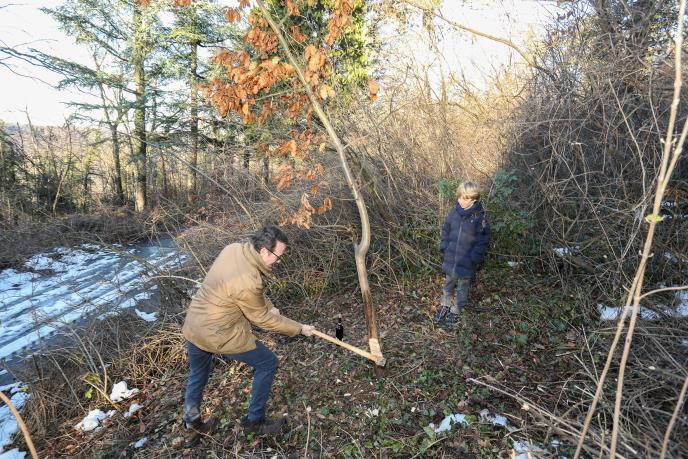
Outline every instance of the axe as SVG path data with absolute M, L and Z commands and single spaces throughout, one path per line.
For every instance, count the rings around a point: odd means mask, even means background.
M 369 344 L 371 352 L 368 352 L 330 336 L 317 330 L 313 330 L 313 335 L 339 346 L 375 362 L 379 366 L 385 366 L 386 360 L 382 354 L 378 339 L 370 339 Z

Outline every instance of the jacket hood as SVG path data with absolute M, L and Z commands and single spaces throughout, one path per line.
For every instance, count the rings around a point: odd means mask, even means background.
M 262 275 L 270 278 L 274 277 L 272 273 L 268 267 L 260 256 L 259 252 L 257 252 L 250 241 L 249 241 L 242 244 L 242 251 L 249 262 L 260 271 Z
M 458 214 L 465 217 L 482 211 L 484 210 L 480 201 L 476 201 L 472 206 L 467 209 L 463 209 L 459 203 L 457 202 L 455 206 L 455 209 Z

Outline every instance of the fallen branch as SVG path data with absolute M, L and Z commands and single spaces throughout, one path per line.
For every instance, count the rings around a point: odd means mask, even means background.
M 14 406 L 9 398 L 0 390 L 0 397 L 7 405 L 17 421 L 20 428 L 22 432 L 28 447 L 33 459 L 38 459 L 37 453 L 34 446 L 29 432 L 21 416 Z

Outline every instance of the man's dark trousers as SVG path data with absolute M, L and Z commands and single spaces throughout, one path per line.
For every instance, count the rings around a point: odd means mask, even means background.
M 223 354 L 222 357 L 244 362 L 255 369 L 252 388 L 252 393 L 247 420 L 251 422 L 256 422 L 265 418 L 265 409 L 272 385 L 275 373 L 278 366 L 278 360 L 274 353 L 256 339 L 256 348 L 246 352 L 235 354 Z M 209 377 L 213 354 L 199 348 L 187 340 L 187 350 L 190 369 L 186 389 L 184 407 L 184 421 L 188 426 L 200 418 L 200 408 L 204 389 Z

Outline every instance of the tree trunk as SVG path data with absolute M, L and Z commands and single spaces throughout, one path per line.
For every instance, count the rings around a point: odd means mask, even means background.
M 375 311 L 372 302 L 365 258 L 370 245 L 370 225 L 366 205 L 351 172 L 347 160 L 344 146 L 323 109 L 309 85 L 305 80 L 303 73 L 292 53 L 281 30 L 268 11 L 263 0 L 257 0 L 256 2 L 264 16 L 270 24 L 288 58 L 289 62 L 294 68 L 301 83 L 309 98 L 312 107 L 325 128 L 338 153 L 345 177 L 357 207 L 361 223 L 361 230 L 360 241 L 354 244 L 354 252 L 359 284 L 362 294 L 364 315 L 366 320 L 368 339 L 371 353 L 381 355 L 381 349 L 378 336 Z M 375 373 L 379 378 L 383 373 L 383 368 L 375 364 Z
M 191 44 L 190 68 L 191 109 L 190 107 L 191 124 L 190 128 L 191 136 L 191 150 L 189 184 L 188 182 L 189 194 L 189 203 L 193 202 L 193 198 L 196 194 L 198 189 L 196 168 L 198 167 L 198 129 L 199 125 L 198 110 L 198 95 L 197 90 L 198 86 L 197 77 L 197 73 L 198 57 L 197 53 L 198 49 L 198 42 L 194 40 Z
M 136 166 L 137 173 L 135 195 L 135 205 L 136 211 L 141 212 L 146 208 L 147 202 L 147 173 L 146 168 L 147 164 L 146 157 L 147 152 L 146 137 L 146 116 L 145 57 L 144 44 L 139 36 L 142 32 L 142 22 L 141 7 L 137 5 L 134 9 L 133 20 L 135 38 L 133 54 L 134 80 L 136 91 L 136 98 L 134 112 L 134 139 L 136 143 L 136 147 L 133 160 Z
M 60 196 L 62 188 L 63 183 L 65 179 L 69 173 L 71 167 L 73 155 L 73 146 L 72 133 L 71 128 L 69 124 L 64 124 L 67 130 L 68 142 L 68 159 L 67 164 L 65 168 L 59 175 L 58 183 L 53 202 L 52 207 L 52 214 L 55 215 L 57 206 Z
M 111 119 L 108 100 L 102 83 L 99 79 L 98 84 L 103 110 L 106 122 L 110 130 L 111 136 L 113 162 L 114 166 L 114 177 L 115 199 L 117 205 L 123 205 L 125 202 L 120 156 L 120 148 L 118 134 L 118 129 L 122 116 L 122 108 L 117 108 L 118 116 L 115 122 Z M 93 57 L 94 64 L 97 70 L 100 71 L 100 65 L 95 55 Z
M 118 134 L 118 125 L 113 123 L 109 123 L 111 133 L 112 153 L 114 165 L 114 182 L 116 198 L 116 204 L 123 205 L 125 202 L 124 187 L 123 189 L 120 155 L 120 150 Z
M 165 157 L 161 149 L 160 151 L 161 167 L 162 178 L 163 196 L 166 198 L 170 198 L 167 173 L 165 161 Z

